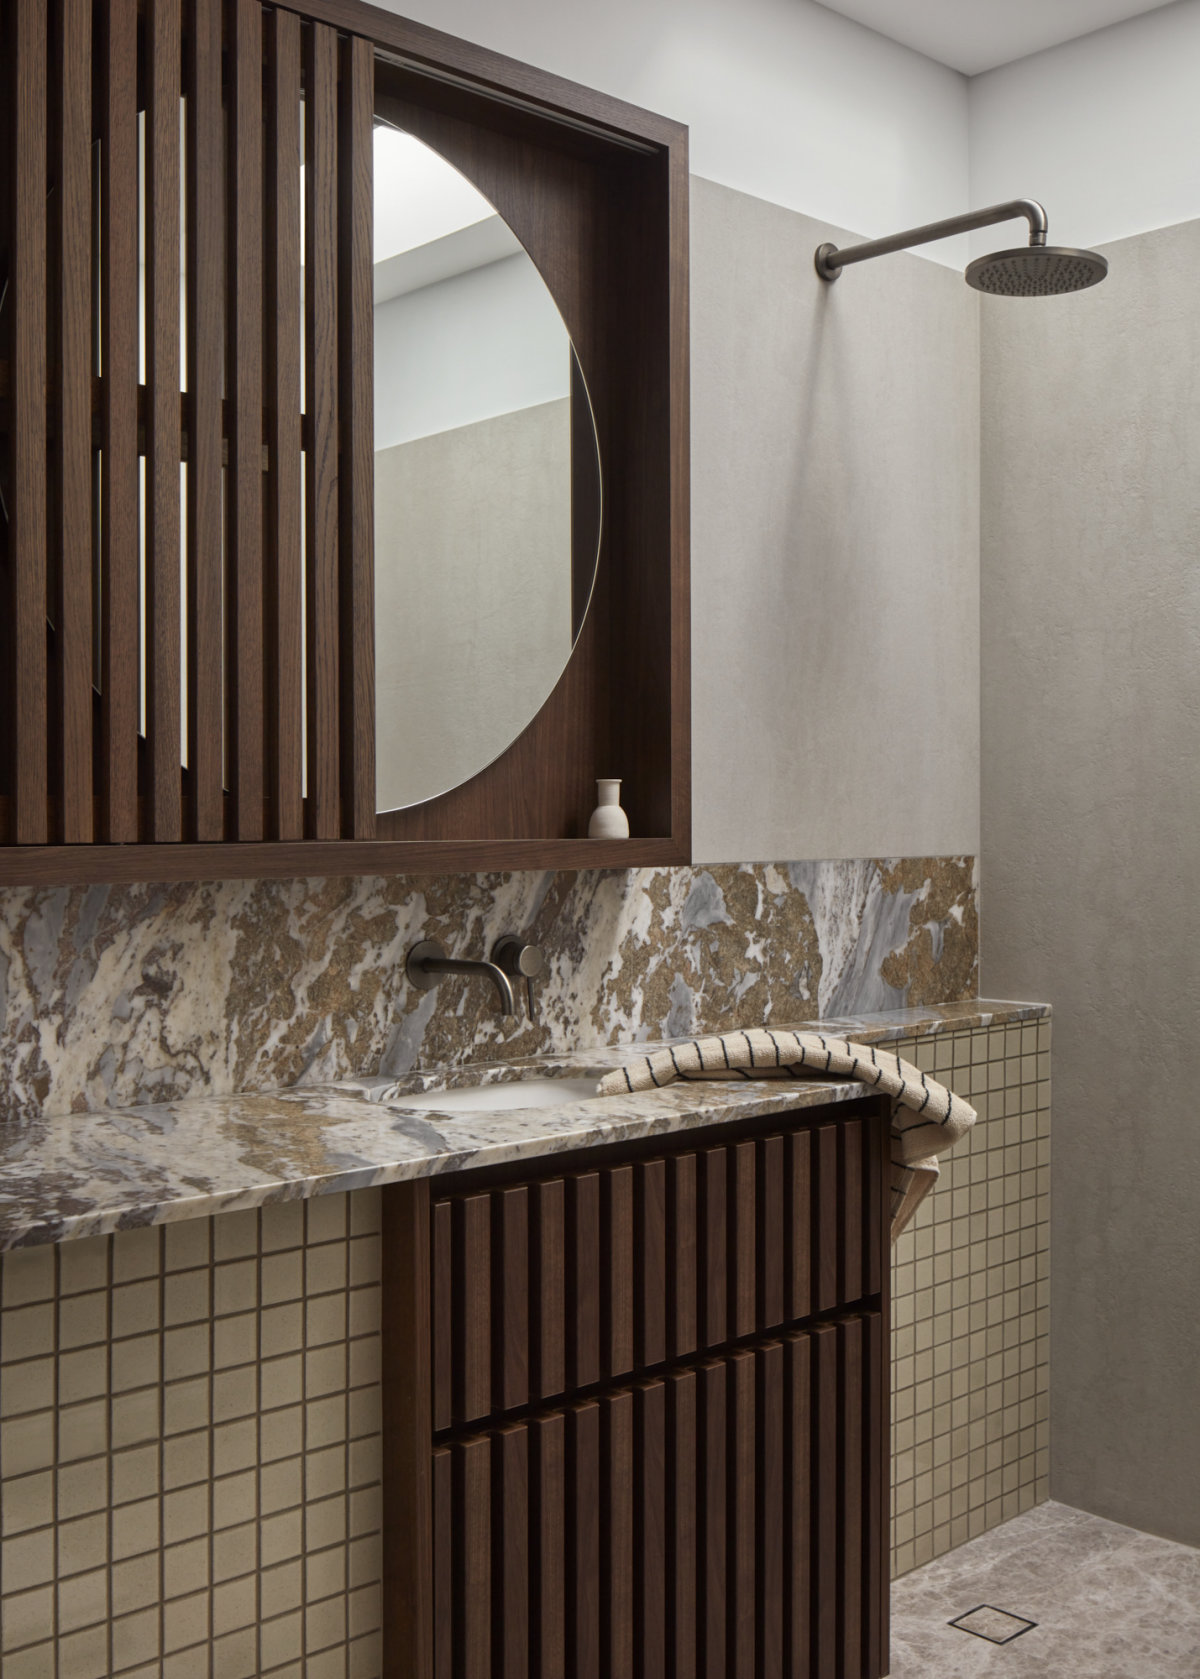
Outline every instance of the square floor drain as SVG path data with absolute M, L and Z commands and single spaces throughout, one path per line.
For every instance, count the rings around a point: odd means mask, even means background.
M 972 1634 L 995 1644 L 1005 1644 L 1012 1641 L 1038 1624 L 1032 1621 L 988 1605 L 982 1605 L 947 1623 L 951 1626 Z

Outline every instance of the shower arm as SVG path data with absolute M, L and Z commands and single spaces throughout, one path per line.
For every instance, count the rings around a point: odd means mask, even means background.
M 844 249 L 828 243 L 818 246 L 814 259 L 817 272 L 822 279 L 830 282 L 836 279 L 842 267 L 875 257 L 1021 217 L 1028 221 L 1030 229 L 1029 247 L 1041 247 L 1047 243 L 1048 221 L 1043 205 L 1031 199 L 1015 199 L 1003 203 L 936 222 Z

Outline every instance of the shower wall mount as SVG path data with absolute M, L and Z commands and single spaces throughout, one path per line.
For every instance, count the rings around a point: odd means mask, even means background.
M 1028 246 L 991 253 L 973 260 L 965 270 L 965 281 L 975 289 L 997 295 L 1018 297 L 1058 295 L 1085 289 L 1101 282 L 1108 272 L 1107 260 L 1096 252 L 1047 245 L 1048 221 L 1044 207 L 1033 199 L 1016 199 L 843 249 L 827 242 L 818 246 L 813 259 L 818 276 L 828 283 L 835 281 L 845 266 L 1013 219 L 1026 218 L 1030 231 Z

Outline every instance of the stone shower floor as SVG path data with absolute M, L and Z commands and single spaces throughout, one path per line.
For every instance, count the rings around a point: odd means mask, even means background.
M 891 1679 L 971 1679 L 1003 1675 L 1005 1679 L 1200 1679 L 1200 1550 L 1166 1541 L 1053 1502 L 1044 1504 L 899 1579 L 892 1588 Z M 1005 1645 L 995 1644 L 946 1624 L 985 1604 L 1038 1623 Z

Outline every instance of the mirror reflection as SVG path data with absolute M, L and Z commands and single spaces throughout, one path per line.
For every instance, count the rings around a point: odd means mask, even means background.
M 456 169 L 416 138 L 380 121 L 374 149 L 375 527 L 377 806 L 382 812 L 418 803 L 460 785 L 498 757 L 533 719 L 559 680 L 583 619 L 594 578 L 600 519 L 599 464 L 590 404 L 564 322 L 532 259 L 493 207 Z

